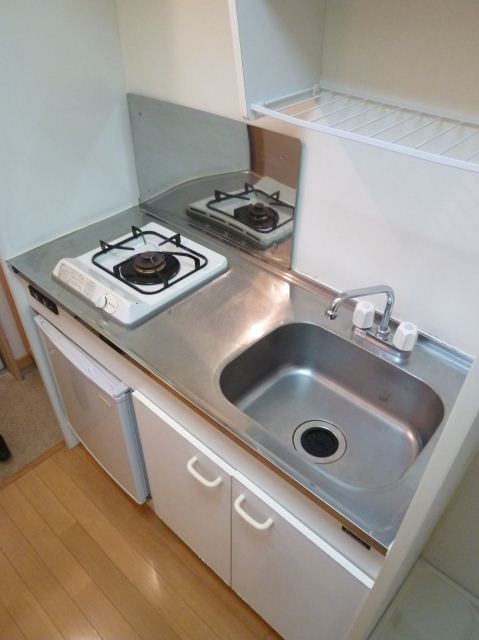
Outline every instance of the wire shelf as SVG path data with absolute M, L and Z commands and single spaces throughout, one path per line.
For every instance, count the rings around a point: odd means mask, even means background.
M 315 86 L 306 90 L 260 104 L 254 104 L 250 107 L 255 113 L 270 116 L 294 124 L 409 155 L 457 167 L 479 172 L 479 124 L 459 120 L 452 117 L 430 114 L 411 108 L 398 106 L 372 99 L 360 97 L 331 89 Z

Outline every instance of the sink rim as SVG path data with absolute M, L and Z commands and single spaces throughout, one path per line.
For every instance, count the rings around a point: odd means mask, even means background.
M 230 353 L 218 366 L 214 374 L 214 382 L 225 400 L 238 410 L 236 405 L 230 401 L 223 392 L 221 385 L 221 378 L 225 369 L 229 365 L 249 349 L 266 339 L 281 328 L 297 325 L 307 325 L 316 327 L 321 330 L 332 335 L 336 338 L 362 350 L 390 366 L 400 370 L 406 375 L 427 386 L 437 395 L 444 408 L 444 415 L 437 429 L 443 424 L 453 404 L 457 394 L 453 393 L 447 393 L 447 386 L 436 384 L 408 368 L 409 362 L 398 362 L 388 358 L 386 353 L 382 356 L 366 342 L 355 339 L 354 333 L 350 337 L 346 337 L 339 332 L 329 329 L 327 325 L 309 320 L 292 320 L 294 321 L 281 322 L 268 330 L 262 335 L 239 347 Z M 420 332 L 418 342 L 418 346 L 422 340 L 430 340 L 429 336 Z M 457 353 L 470 367 L 470 358 L 465 354 Z M 452 350 L 450 346 L 438 343 L 448 351 Z M 440 387 L 439 391 L 436 386 Z
M 430 345 L 431 341 L 438 353 L 438 360 L 449 368 L 452 364 L 463 372 L 467 372 L 470 368 L 472 360 L 470 356 L 420 331 L 417 344 L 411 355 L 411 359 L 403 362 L 399 362 L 388 358 L 387 353 L 381 354 L 367 342 L 359 340 L 352 332 L 350 336 L 345 336 L 340 329 L 335 331 L 330 325 L 320 321 L 296 319 L 294 320 L 282 321 L 271 327 L 261 335 L 238 347 L 232 351 L 217 366 L 213 376 L 214 384 L 226 401 L 237 410 L 236 404 L 230 402 L 223 392 L 220 383 L 221 376 L 226 367 L 249 349 L 281 328 L 296 325 L 308 325 L 316 327 L 325 332 L 368 353 L 430 388 L 439 398 L 444 408 L 444 415 L 438 428 L 440 428 L 447 417 L 457 397 L 457 392 L 450 390 L 447 384 L 442 384 L 440 380 L 436 377 L 437 371 L 427 371 L 428 375 L 421 375 L 422 367 L 417 365 L 413 356 L 414 352 L 422 349 L 426 358 L 432 358 Z M 245 415 L 240 409 L 241 415 Z
M 399 376 L 414 380 L 414 384 L 424 388 L 437 406 L 440 413 L 440 418 L 435 425 L 427 428 L 433 429 L 426 441 L 418 425 L 411 424 L 405 417 L 391 411 L 388 419 L 392 422 L 400 422 L 409 427 L 419 449 L 417 453 L 409 464 L 405 465 L 402 469 L 391 481 L 383 484 L 366 486 L 362 485 L 358 486 L 348 481 L 335 476 L 330 477 L 331 482 L 345 486 L 354 491 L 382 491 L 401 483 L 408 474 L 418 463 L 424 452 L 431 449 L 428 445 L 435 442 L 446 420 L 451 408 L 438 390 L 433 386 L 428 378 L 424 378 L 409 370 L 406 363 L 393 362 L 386 358 L 381 358 L 362 344 L 331 331 L 321 324 L 310 321 L 295 320 L 291 322 L 282 322 L 271 328 L 262 335 L 233 351 L 228 358 L 224 360 L 218 368 L 215 377 L 215 382 L 224 400 L 240 415 L 248 420 L 251 425 L 267 433 L 267 439 L 275 439 L 286 449 L 300 460 L 301 464 L 305 464 L 316 471 L 318 467 L 327 467 L 326 461 L 320 464 L 310 459 L 294 446 L 292 438 L 299 424 L 291 425 L 291 442 L 288 446 L 287 441 L 272 430 L 243 410 L 225 393 L 223 377 L 225 372 L 238 358 L 256 345 L 268 340 L 272 334 L 290 327 L 305 325 L 313 327 L 320 333 L 324 332 L 343 343 L 348 344 L 356 351 L 366 352 L 368 358 L 376 359 L 381 362 L 381 366 L 388 368 L 392 367 Z M 316 419 L 329 421 L 335 424 L 334 419 L 320 416 L 315 417 L 311 416 L 311 420 Z M 377 405 L 373 403 L 372 415 L 381 413 Z M 407 439 L 407 431 L 404 431 L 404 439 Z M 355 395 L 361 399 L 361 394 Z M 298 371 L 302 368 L 298 365 Z

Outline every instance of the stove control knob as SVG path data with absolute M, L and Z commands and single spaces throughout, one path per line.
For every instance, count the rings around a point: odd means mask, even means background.
M 115 313 L 118 307 L 118 301 L 116 297 L 111 294 L 108 294 L 107 304 L 104 308 L 107 313 L 111 314 Z
M 102 309 L 106 306 L 108 302 L 107 297 L 104 293 L 95 298 L 94 303 L 97 308 Z

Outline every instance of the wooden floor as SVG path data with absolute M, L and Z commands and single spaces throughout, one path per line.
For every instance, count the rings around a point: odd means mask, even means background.
M 279 637 L 187 548 L 146 506 L 139 507 L 118 488 L 80 446 L 72 450 L 62 449 L 0 491 L 0 640 L 59 640 L 63 638 L 74 640 L 137 640 L 141 639 L 162 640 L 242 640 L 271 639 Z

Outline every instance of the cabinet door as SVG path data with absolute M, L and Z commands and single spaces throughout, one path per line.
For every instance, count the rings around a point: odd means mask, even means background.
M 287 640 L 346 640 L 353 621 L 368 593 L 366 586 L 314 542 L 314 534 L 309 537 L 304 535 L 305 525 L 293 526 L 294 517 L 286 519 L 234 479 L 233 485 L 232 548 L 232 587 L 241 597 Z
M 159 408 L 135 391 L 134 404 L 155 513 L 226 582 L 230 585 L 231 495 L 231 478 L 226 465 L 220 467 L 218 458 Z

